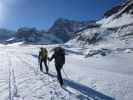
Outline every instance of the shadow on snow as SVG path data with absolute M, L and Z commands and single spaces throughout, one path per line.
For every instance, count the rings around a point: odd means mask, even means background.
M 91 100 L 89 99 L 96 100 L 115 100 L 115 99 L 111 97 L 97 91 L 93 89 L 89 88 L 89 87 L 82 84 L 81 84 L 69 79 L 63 79 L 66 86 L 70 86 L 69 87 L 74 89 L 80 93 L 81 94 L 77 96 L 76 94 L 75 94 L 77 98 L 81 99 L 82 100 L 86 99 Z M 56 75 L 52 74 L 49 73 L 48 75 L 52 77 L 58 77 Z M 38 55 L 34 54 L 31 55 L 36 58 L 38 57 Z M 65 90 L 70 93 L 71 92 L 67 89 L 63 89 Z
M 94 100 L 115 100 L 115 99 L 111 97 L 97 91 L 92 89 L 87 86 L 83 85 L 72 80 L 67 79 L 63 79 L 66 86 L 70 86 L 69 87 L 74 89 L 80 93 L 81 94 L 77 96 L 78 98 L 82 100 L 88 98 L 88 100 L 91 100 L 89 98 L 93 99 Z M 51 74 L 47 74 L 52 77 L 56 77 L 56 75 Z M 71 92 L 69 90 L 65 89 L 67 92 Z

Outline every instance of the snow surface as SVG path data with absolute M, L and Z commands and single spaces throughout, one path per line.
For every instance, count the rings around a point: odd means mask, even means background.
M 133 92 L 133 61 L 132 63 L 133 56 L 133 52 L 124 52 L 113 53 L 104 57 L 100 56 L 96 56 L 88 58 L 84 57 L 83 53 L 77 53 L 82 52 L 82 48 L 74 48 L 63 45 L 67 49 L 66 62 L 64 68 L 65 74 L 62 72 L 65 84 L 67 85 L 67 89 L 62 89 L 57 81 L 55 68 L 53 62 L 49 63 L 50 73 L 52 74 L 48 75 L 44 74 L 39 71 L 38 61 L 37 57 L 39 49 L 42 45 L 35 46 L 31 45 L 27 46 L 22 46 L 16 45 L 11 46 L 0 45 L 0 58 L 1 56 L 0 63 L 0 100 L 132 100 Z M 44 45 L 42 46 L 47 47 L 51 56 L 52 52 L 51 49 L 57 45 Z

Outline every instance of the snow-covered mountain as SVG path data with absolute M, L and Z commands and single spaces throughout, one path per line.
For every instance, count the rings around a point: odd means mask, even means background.
M 132 0 L 128 0 L 126 1 L 120 5 L 116 7 L 115 7 L 108 11 L 104 14 L 106 16 L 101 20 L 96 23 L 103 25 L 101 26 L 103 27 L 109 27 L 107 28 L 112 27 L 110 28 L 115 27 L 120 27 L 126 25 L 133 24 L 133 1 Z
M 94 23 L 94 21 L 90 22 L 84 21 L 77 21 L 71 20 L 60 18 L 56 20 L 54 24 L 48 31 L 48 33 L 53 34 L 57 37 L 64 41 L 65 42 L 72 38 L 74 34 L 73 33 L 82 29 L 86 27 L 88 24 L 93 23 Z
M 20 41 L 25 43 L 28 44 L 26 43 L 35 44 L 41 44 L 62 43 L 66 42 L 72 38 L 74 35 L 75 37 L 75 32 L 76 32 L 87 27 L 91 27 L 94 26 L 95 22 L 96 21 L 77 21 L 69 20 L 61 18 L 57 19 L 59 20 L 56 20 L 52 27 L 47 31 L 43 31 L 35 29 L 37 28 L 33 28 L 23 27 L 19 28 L 15 34 L 14 38 L 11 37 L 11 39 L 7 39 L 6 42 L 5 41 L 4 39 L 4 43 L 6 43 L 10 44 L 8 43 L 20 42 Z M 3 33 L 5 33 L 4 31 Z
M 10 30 L 4 29 L 1 28 L 0 31 L 0 42 L 2 43 L 6 40 L 14 36 L 15 34 L 15 32 Z
M 115 7 L 114 7 L 106 12 L 104 15 L 104 17 L 100 20 L 96 22 L 97 26 L 95 27 L 90 27 L 80 31 L 76 33 L 77 35 L 71 40 L 67 43 L 74 44 L 84 46 L 84 45 L 97 44 L 109 41 L 109 43 L 116 42 L 120 41 L 121 42 L 124 44 L 125 44 L 133 39 L 132 36 L 133 38 L 133 2 L 132 0 L 128 0 L 126 1 Z M 131 42 L 130 43 L 131 45 Z
M 133 4 L 132 4 L 132 0 L 125 0 L 126 1 L 112 8 L 104 13 L 104 15 L 105 17 L 108 17 L 114 14 L 119 12 L 119 15 L 121 15 L 122 13 L 130 13 L 130 14 L 133 14 Z M 123 9 L 123 10 L 122 9 Z M 122 11 L 121 10 L 122 10 Z
M 98 42 L 100 41 L 112 39 L 112 37 L 115 38 L 121 38 L 124 40 L 129 40 L 126 38 L 130 38 L 132 37 L 133 29 L 133 2 L 132 0 L 128 0 L 124 2 L 111 9 L 104 13 L 104 17 L 101 20 L 97 21 L 77 21 L 60 18 L 56 20 L 52 27 L 47 31 L 43 31 L 37 30 L 34 28 L 25 28 L 25 27 L 18 29 L 14 38 L 13 38 L 7 34 L 6 35 L 12 38 L 11 39 L 7 38 L 6 37 L 7 41 L 5 42 L 10 43 L 15 42 L 22 41 L 25 43 L 37 44 L 62 43 L 69 41 L 69 43 L 75 44 L 78 45 L 78 44 L 83 45 L 93 44 Z M 0 35 L 0 39 L 2 37 L 1 41 L 3 41 L 3 36 Z M 2 31 L 1 33 L 5 35 L 6 32 Z
M 21 27 L 23 28 L 19 28 L 15 34 L 13 38 L 6 40 L 6 43 L 9 44 L 9 43 L 22 42 L 26 44 L 45 44 L 58 43 L 62 43 L 62 40 L 59 39 L 53 35 L 48 33 L 47 32 L 42 30 L 43 31 L 38 30 L 35 28 Z

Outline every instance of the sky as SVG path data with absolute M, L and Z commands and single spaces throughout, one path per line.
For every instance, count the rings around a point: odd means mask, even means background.
M 46 30 L 51 27 L 55 20 L 56 20 L 59 18 L 64 18 L 74 20 L 84 21 L 95 20 L 99 19 L 103 17 L 103 13 L 112 7 L 120 3 L 123 0 L 0 0 L 0 28 L 5 28 L 9 29 L 16 30 L 21 27 L 35 27 L 39 29 L 44 29 Z

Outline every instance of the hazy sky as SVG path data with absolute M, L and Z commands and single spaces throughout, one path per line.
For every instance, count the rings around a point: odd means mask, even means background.
M 119 4 L 122 0 L 0 0 L 0 26 L 1 28 L 16 29 L 20 27 L 26 26 L 27 27 L 36 27 L 40 29 L 48 29 L 53 23 L 57 18 L 65 18 L 77 20 L 89 20 L 98 19 L 102 17 L 104 12 L 108 9 L 115 5 Z

